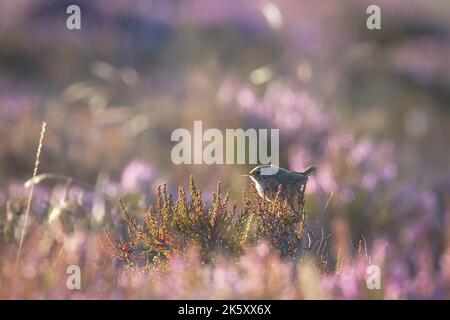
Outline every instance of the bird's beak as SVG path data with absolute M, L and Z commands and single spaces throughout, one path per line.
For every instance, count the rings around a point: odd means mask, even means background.
M 247 173 L 244 173 L 239 176 L 247 177 L 251 177 L 251 175 Z

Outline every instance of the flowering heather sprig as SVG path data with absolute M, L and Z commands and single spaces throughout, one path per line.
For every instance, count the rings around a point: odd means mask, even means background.
M 145 265 L 149 267 L 165 260 L 177 253 L 186 251 L 189 246 L 199 246 L 203 261 L 212 263 L 215 254 L 227 253 L 235 256 L 242 253 L 248 241 L 254 238 L 250 236 L 252 217 L 254 213 L 250 208 L 251 204 L 246 197 L 244 208 L 239 213 L 235 204 L 229 209 L 229 191 L 223 196 L 220 183 L 217 184 L 217 189 L 212 195 L 211 203 L 209 206 L 203 202 L 200 191 L 194 181 L 192 176 L 189 180 L 189 198 L 184 188 L 180 186 L 178 192 L 178 199 L 174 202 L 168 193 L 166 185 L 161 185 L 157 190 L 156 203 L 147 210 L 143 223 L 137 222 L 135 218 L 131 217 L 122 199 L 119 203 L 123 218 L 127 225 L 128 233 L 128 240 L 115 241 L 109 232 L 105 232 L 103 241 L 104 247 L 108 253 L 129 265 L 140 264 L 141 260 L 145 260 Z
M 305 227 L 306 213 L 304 209 L 304 200 L 301 200 L 304 193 L 304 187 L 299 191 L 300 195 L 298 202 L 298 208 L 294 208 L 293 204 L 289 204 L 281 195 L 283 191 L 280 184 L 275 199 L 272 203 L 268 204 L 265 202 L 257 201 L 258 211 L 257 215 L 260 226 L 260 237 L 267 240 L 271 245 L 275 249 L 280 253 L 281 257 L 286 258 L 296 259 L 300 257 L 301 251 L 304 247 Z M 255 200 L 260 198 L 252 187 L 252 194 Z
M 118 258 L 128 264 L 132 264 L 133 258 L 133 250 L 127 242 L 117 241 L 114 239 L 110 232 L 104 230 L 102 238 L 100 236 L 100 242 L 103 249 L 106 252 L 113 258 Z

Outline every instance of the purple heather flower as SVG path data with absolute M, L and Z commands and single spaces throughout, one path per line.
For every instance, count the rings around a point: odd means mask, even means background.
M 145 162 L 141 160 L 134 160 L 124 169 L 122 174 L 121 183 L 122 187 L 125 192 L 132 192 L 141 191 L 148 192 L 152 190 L 154 186 L 156 178 L 155 170 L 152 166 Z

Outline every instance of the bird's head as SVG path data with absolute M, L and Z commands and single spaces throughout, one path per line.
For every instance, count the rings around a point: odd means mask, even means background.
M 248 173 L 241 174 L 241 176 L 245 176 L 250 177 L 253 181 L 258 182 L 259 182 L 266 179 L 270 177 L 275 173 L 275 174 L 278 172 L 279 168 L 272 165 L 262 165 L 258 166 L 253 169 Z

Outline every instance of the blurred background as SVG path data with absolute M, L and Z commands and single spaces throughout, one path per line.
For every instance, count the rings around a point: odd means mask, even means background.
M 203 120 L 203 128 L 276 128 L 280 130 L 280 166 L 299 172 L 312 163 L 320 169 L 307 186 L 307 207 L 313 218 L 318 213 L 333 192 L 322 226 L 333 235 L 331 256 L 336 259 L 338 250 L 345 256 L 355 250 L 354 245 L 363 235 L 371 248 L 384 252 L 389 263 L 385 275 L 389 282 L 386 297 L 447 297 L 450 281 L 450 154 L 448 144 L 450 132 L 450 3 L 446 0 L 380 0 L 375 3 L 360 0 L 324 1 L 275 0 L 269 1 L 206 0 L 112 1 L 54 1 L 0 0 L 0 216 L 6 217 L 15 206 L 14 200 L 28 194 L 22 183 L 31 177 L 41 121 L 48 122 L 39 171 L 71 176 L 94 186 L 101 180 L 113 196 L 134 192 L 145 202 L 152 200 L 158 183 L 166 182 L 172 194 L 193 173 L 206 198 L 220 180 L 231 192 L 233 200 L 239 200 L 241 191 L 249 182 L 238 175 L 251 169 L 252 165 L 174 165 L 170 159 L 172 130 L 179 128 L 193 130 L 193 120 Z M 66 7 L 77 3 L 81 8 L 81 30 L 66 30 Z M 381 7 L 381 30 L 366 29 L 367 8 L 370 3 Z M 37 206 L 52 200 L 52 190 L 44 186 L 37 189 Z

